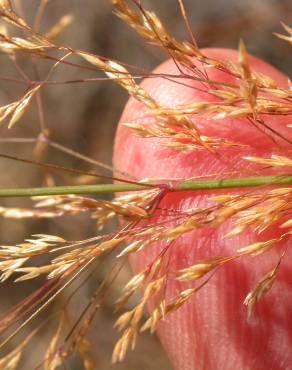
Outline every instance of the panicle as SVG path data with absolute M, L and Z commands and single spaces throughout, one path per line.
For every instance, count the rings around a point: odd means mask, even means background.
M 0 246 L 0 277 L 1 283 L 16 273 L 21 275 L 14 280 L 18 282 L 45 276 L 48 280 L 40 290 L 30 296 L 8 314 L 3 321 L 0 331 L 4 331 L 25 315 L 32 312 L 8 338 L 4 344 L 11 339 L 95 261 L 112 254 L 120 259 L 151 247 L 154 243 L 161 243 L 163 250 L 144 270 L 133 276 L 125 286 L 116 304 L 116 308 L 125 307 L 133 296 L 142 291 L 141 298 L 136 301 L 134 307 L 121 314 L 114 325 L 122 334 L 113 351 L 112 359 L 114 363 L 124 359 L 129 348 L 134 349 L 139 332 L 147 330 L 155 331 L 161 321 L 192 299 L 197 292 L 207 284 L 221 266 L 246 256 L 256 256 L 282 246 L 281 242 L 291 237 L 292 229 L 291 213 L 292 209 L 292 188 L 268 188 L 261 192 L 252 191 L 242 195 L 218 195 L 209 199 L 212 205 L 176 213 L 171 210 L 158 210 L 156 206 L 162 200 L 163 191 L 158 187 L 146 191 L 124 194 L 111 200 L 103 200 L 74 195 L 35 197 L 33 208 L 0 207 L 0 216 L 11 219 L 71 217 L 85 213 L 95 220 L 99 231 L 115 217 L 122 219 L 121 227 L 116 231 L 79 241 L 69 241 L 54 235 L 36 234 L 22 243 L 11 246 Z M 234 63 L 220 61 L 207 57 L 199 48 L 192 34 L 192 43 L 176 40 L 154 13 L 146 10 L 138 0 L 131 1 L 136 6 L 129 6 L 127 0 L 112 0 L 117 15 L 149 43 L 162 49 L 176 64 L 179 76 L 172 77 L 198 81 L 214 99 L 169 107 L 161 104 L 136 82 L 136 77 L 122 63 L 59 44 L 55 41 L 73 21 L 73 15 L 64 15 L 43 36 L 14 11 L 9 0 L 0 0 L 0 16 L 3 21 L 21 31 L 21 37 L 10 35 L 10 29 L 4 24 L 0 26 L 0 50 L 13 61 L 18 53 L 26 53 L 29 57 L 55 61 L 44 82 L 25 81 L 28 87 L 22 97 L 0 107 L 0 123 L 7 120 L 9 128 L 13 127 L 22 117 L 45 85 L 54 69 L 72 55 L 87 62 L 86 68 L 94 71 L 98 69 L 128 92 L 134 98 L 145 105 L 147 114 L 155 119 L 155 123 L 150 125 L 124 121 L 124 125 L 143 138 L 158 138 L 162 146 L 181 151 L 206 150 L 218 155 L 217 150 L 244 146 L 224 138 L 204 136 L 196 124 L 196 116 L 215 121 L 227 118 L 244 118 L 262 128 L 267 128 L 261 119 L 262 115 L 292 115 L 292 88 L 279 88 L 273 79 L 252 70 L 246 47 L 242 39 L 239 44 L 238 61 Z M 176 246 L 176 242 L 184 235 L 205 228 L 216 228 L 231 220 L 233 226 L 224 237 L 233 237 L 251 228 L 258 234 L 278 223 L 283 232 L 279 237 L 250 244 L 240 248 L 235 245 L 234 253 L 229 256 L 210 256 L 178 271 L 168 271 L 164 256 Z M 79 352 L 86 370 L 94 370 L 89 341 L 85 337 L 106 290 L 116 276 L 113 269 L 97 290 L 65 341 L 61 338 L 65 325 L 65 314 L 61 315 L 56 331 L 51 340 L 44 358 L 44 369 L 49 370 L 58 369 L 73 352 Z M 276 280 L 284 251 L 276 267 L 262 278 L 245 298 L 248 319 L 253 315 L 257 303 L 269 292 Z M 288 156 L 273 154 L 268 158 L 245 156 L 245 160 L 270 169 L 292 168 L 292 161 Z M 33 331 L 18 347 L 0 359 L 0 369 L 14 369 L 18 366 L 24 349 L 37 331 Z M 230 84 L 209 80 L 207 71 L 212 67 L 234 77 L 235 82 Z M 174 277 L 181 288 L 174 297 L 167 298 L 167 280 Z M 144 179 L 140 183 L 161 184 L 172 184 L 185 179 Z M 34 153 L 36 157 L 42 159 L 47 142 L 38 141 Z M 288 35 L 276 35 L 292 44 L 292 28 L 282 24 Z M 33 266 L 34 257 L 49 256 L 50 260 L 45 264 Z M 153 309 L 148 319 L 143 322 L 146 304 L 152 302 Z M 289 139 L 273 131 L 272 138 L 276 136 L 290 143 Z M 49 138 L 44 130 L 39 137 Z

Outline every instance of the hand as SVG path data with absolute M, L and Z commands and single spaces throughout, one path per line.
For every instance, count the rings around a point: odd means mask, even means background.
M 255 314 L 248 322 L 247 317 L 247 309 L 243 304 L 245 297 L 263 277 L 275 267 L 283 250 L 288 246 L 289 240 L 285 239 L 268 252 L 258 257 L 248 256 L 227 264 L 220 268 L 208 283 L 186 304 L 159 324 L 158 334 L 175 370 L 285 370 L 292 369 L 292 286 L 291 251 L 288 249 L 272 289 L 257 305 Z M 260 116 L 271 129 L 259 124 L 257 127 L 245 117 L 241 118 L 224 118 L 216 120 L 209 120 L 199 115 L 194 115 L 193 121 L 198 127 L 202 135 L 219 138 L 242 144 L 242 147 L 232 147 L 220 148 L 215 152 L 204 150 L 179 151 L 160 145 L 166 139 L 150 138 L 140 138 L 129 128 L 119 125 L 116 141 L 114 160 L 115 168 L 126 172 L 140 179 L 147 177 L 186 178 L 216 174 L 215 177 L 222 177 L 234 174 L 244 177 L 261 174 L 260 167 L 243 159 L 246 156 L 268 157 L 272 154 L 287 154 L 288 143 L 272 132 L 274 130 L 284 137 L 288 137 L 291 116 L 267 115 Z M 169 300 L 182 290 L 195 285 L 177 281 L 172 272 L 192 265 L 211 256 L 221 256 L 232 255 L 239 249 L 258 241 L 269 240 L 284 233 L 276 223 L 261 234 L 256 233 L 253 226 L 237 236 L 228 239 L 223 236 L 234 227 L 234 223 L 227 220 L 218 228 L 208 227 L 185 234 L 171 245 L 167 254 L 169 277 L 165 296 Z M 210 86 L 191 79 L 179 79 L 175 82 L 158 77 L 145 80 L 142 85 L 161 105 L 171 107 L 186 103 L 203 101 L 218 102 L 218 98 L 210 93 Z M 191 192 L 167 194 L 160 204 L 160 208 L 182 212 L 187 209 L 210 205 L 208 198 L 215 195 L 232 193 L 244 195 L 250 190 L 245 189 L 236 191 Z M 155 118 L 147 113 L 147 109 L 142 103 L 130 98 L 120 122 L 144 123 L 149 126 L 155 123 Z M 252 70 L 269 76 L 281 86 L 287 88 L 288 78 L 269 65 L 251 56 L 249 59 Z M 146 264 L 154 260 L 165 245 L 157 242 L 155 245 L 136 254 L 131 260 L 135 272 L 141 271 Z M 202 51 L 211 58 L 236 62 L 238 55 L 236 51 L 221 49 L 210 49 Z M 209 79 L 232 84 L 239 82 L 232 76 L 214 68 L 206 69 Z M 158 67 L 154 73 L 179 74 L 178 69 L 171 60 Z M 166 221 L 168 216 L 157 211 L 156 220 Z M 264 174 L 275 173 L 274 169 L 264 170 Z M 153 308 L 152 302 L 149 306 L 150 312 Z

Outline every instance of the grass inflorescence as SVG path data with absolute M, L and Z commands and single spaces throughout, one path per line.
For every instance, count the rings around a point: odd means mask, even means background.
M 291 174 L 292 162 L 288 149 L 285 155 L 274 154 L 266 158 L 250 155 L 243 158 L 246 162 L 255 164 L 258 169 L 271 169 L 273 176 L 243 177 L 234 172 L 219 179 L 216 174 L 212 177 L 175 179 L 171 178 L 131 179 L 130 175 L 118 171 L 108 176 L 93 172 L 86 172 L 44 162 L 42 154 L 45 146 L 64 152 L 96 166 L 109 168 L 103 164 L 52 141 L 47 130 L 42 126 L 38 137 L 29 139 L 36 149 L 34 158 L 27 160 L 3 154 L 2 157 L 21 161 L 43 168 L 48 187 L 37 189 L 0 189 L 1 196 L 33 196 L 31 208 L 0 207 L 0 216 L 9 219 L 26 219 L 53 218 L 85 214 L 95 220 L 97 229 L 105 232 L 84 240 L 66 240 L 59 236 L 37 234 L 16 245 L 4 245 L 0 247 L 0 282 L 12 279 L 17 282 L 46 276 L 47 282 L 4 315 L 0 325 L 0 333 L 8 333 L 2 341 L 2 348 L 44 310 L 78 277 L 108 255 L 114 255 L 118 261 L 111 269 L 66 337 L 64 331 L 69 299 L 58 313 L 59 324 L 40 365 L 48 370 L 58 368 L 72 355 L 79 352 L 85 369 L 94 369 L 90 345 L 87 335 L 93 319 L 113 281 L 117 277 L 125 257 L 149 248 L 157 242 L 165 243 L 165 249 L 148 265 L 127 283 L 116 302 L 116 307 L 124 310 L 114 325 L 122 334 L 113 351 L 112 362 L 123 360 L 129 347 L 134 349 L 139 333 L 148 330 L 154 332 L 161 321 L 177 310 L 203 288 L 208 289 L 208 282 L 221 267 L 236 260 L 266 253 L 291 237 L 292 225 L 291 219 L 292 203 Z M 73 20 L 70 15 L 60 18 L 54 26 L 44 34 L 40 34 L 38 29 L 28 24 L 9 0 L 1 0 L 0 15 L 3 22 L 0 29 L 0 51 L 14 62 L 21 53 L 36 62 L 43 59 L 52 63 L 49 73 L 42 81 L 26 80 L 27 89 L 24 95 L 14 101 L 0 107 L 0 122 L 12 130 L 35 101 L 40 109 L 40 93 L 45 86 L 54 83 L 51 79 L 55 69 L 61 64 L 102 72 L 145 106 L 149 115 L 155 117 L 156 123 L 152 125 L 129 122 L 123 124 L 143 138 L 161 138 L 161 145 L 177 151 L 206 151 L 217 154 L 218 149 L 242 147 L 240 142 L 202 135 L 193 118 L 199 116 L 215 121 L 225 118 L 245 118 L 272 139 L 290 146 L 292 140 L 267 125 L 261 115 L 292 115 L 292 89 L 280 87 L 270 77 L 254 72 L 249 64 L 247 50 L 242 40 L 239 44 L 239 59 L 237 63 L 225 62 L 208 57 L 199 48 L 192 33 L 190 42 L 180 42 L 173 37 L 154 13 L 145 9 L 139 1 L 112 0 L 116 14 L 149 43 L 163 50 L 176 63 L 178 75 L 133 74 L 120 62 L 60 44 L 57 39 Z M 235 249 L 232 255 L 213 256 L 174 272 L 175 280 L 188 284 L 169 301 L 164 295 L 169 275 L 164 262 L 165 251 L 186 234 L 204 228 L 217 228 L 231 219 L 234 228 L 224 236 L 228 238 L 244 233 L 249 227 L 259 234 L 278 223 L 283 232 L 280 236 Z M 178 83 L 194 80 L 199 81 L 209 94 L 217 98 L 216 102 L 202 101 L 171 107 L 163 106 L 135 81 L 145 76 L 165 78 Z M 208 189 L 237 189 L 243 186 L 248 188 L 245 193 L 210 196 L 209 206 L 177 212 L 163 209 L 165 220 L 157 222 L 155 216 L 158 205 L 169 192 Z M 247 307 L 247 316 L 251 319 L 256 305 L 273 286 L 286 252 L 285 248 L 273 268 L 253 286 L 243 302 Z M 50 171 L 70 171 L 75 175 L 108 181 L 104 184 L 75 186 L 55 187 Z M 22 353 L 42 325 L 29 334 L 23 341 L 0 359 L 0 369 L 16 369 L 20 362 Z M 209 68 L 220 70 L 235 78 L 236 85 L 208 79 Z M 108 200 L 92 198 L 88 194 L 129 191 Z M 114 217 L 123 221 L 114 230 L 108 231 L 107 225 Z M 145 319 L 145 307 L 153 298 L 156 303 L 149 317 Z M 133 307 L 129 308 L 129 300 L 139 291 L 144 292 Z M 189 33 L 190 27 L 182 1 L 178 1 Z M 277 35 L 291 44 L 291 28 L 283 26 L 289 35 Z M 34 262 L 39 256 L 47 256 L 47 263 L 39 264 Z M 44 10 L 46 1 L 40 1 L 39 13 Z M 88 64 L 76 64 L 76 57 Z M 11 143 L 21 142 L 22 138 L 14 138 Z M 256 191 L 254 186 L 260 186 L 261 191 Z M 204 68 L 198 68 L 199 61 Z M 69 61 L 74 56 L 74 63 Z

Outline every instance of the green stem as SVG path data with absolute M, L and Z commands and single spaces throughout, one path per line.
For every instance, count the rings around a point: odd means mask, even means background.
M 126 192 L 146 190 L 152 189 L 148 184 L 134 184 L 128 183 L 120 184 L 101 184 L 93 185 L 71 186 L 59 186 L 53 187 L 31 188 L 0 189 L 0 197 L 25 197 L 42 196 L 65 195 L 75 194 L 76 195 L 84 195 L 106 193 Z M 169 191 L 175 192 L 184 191 L 210 190 L 235 188 L 256 187 L 266 185 L 292 185 L 292 175 L 283 175 L 279 176 L 268 176 L 218 180 L 200 181 L 185 181 L 173 184 L 169 186 Z M 167 190 L 167 184 L 163 185 L 157 185 L 157 187 L 166 188 Z M 155 188 L 156 184 L 153 184 L 153 188 Z
M 192 190 L 200 190 L 221 189 L 236 188 L 255 187 L 267 185 L 292 185 L 292 175 L 282 175 L 280 176 L 269 176 L 255 177 L 232 179 L 215 180 L 205 181 L 188 181 L 180 183 L 177 187 L 177 190 L 183 190 L 181 191 Z

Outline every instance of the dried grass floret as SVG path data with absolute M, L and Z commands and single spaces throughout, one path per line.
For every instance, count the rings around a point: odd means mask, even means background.
M 149 299 L 157 295 L 161 290 L 165 286 L 166 276 L 163 276 L 150 282 L 146 286 L 142 298 L 139 304 L 134 308 L 126 314 L 123 314 L 116 322 L 115 326 L 120 330 L 124 330 L 122 336 L 117 343 L 114 349 L 112 357 L 112 362 L 114 363 L 119 362 L 123 360 L 129 346 L 133 350 L 136 344 L 136 339 L 140 329 L 140 323 L 142 319 L 144 312 L 145 306 Z M 136 281 L 132 281 L 132 283 L 128 291 L 132 291 L 137 289 L 140 284 L 144 281 L 144 277 L 136 275 Z
M 201 278 L 210 272 L 222 265 L 236 258 L 236 257 L 213 256 L 209 258 L 196 264 L 186 268 L 179 271 L 179 275 L 176 279 L 182 282 L 190 281 L 194 281 Z
M 278 264 L 276 268 L 275 268 L 264 276 L 256 285 L 252 291 L 247 295 L 244 301 L 244 303 L 247 307 L 247 314 L 249 320 L 253 315 L 257 303 L 272 287 L 274 283 L 277 276 L 278 271 L 278 267 L 279 265 Z
M 275 35 L 281 39 L 282 39 L 288 42 L 292 45 L 292 28 L 287 25 L 286 24 L 282 22 L 282 25 L 285 30 L 286 31 L 288 35 L 283 35 L 278 33 L 274 33 Z
M 46 33 L 45 37 L 50 40 L 54 40 L 68 28 L 74 20 L 74 16 L 71 14 L 67 14 L 63 16 L 62 16 L 54 26 Z
M 9 115 L 10 117 L 8 127 L 9 128 L 10 128 L 22 117 L 26 110 L 28 108 L 32 98 L 37 92 L 40 88 L 40 84 L 27 92 L 20 100 L 1 107 L 0 108 L 0 122 L 4 121 Z
M 270 158 L 253 157 L 249 156 L 243 158 L 246 160 L 255 163 L 268 166 L 275 167 L 292 167 L 292 161 L 290 158 L 273 154 Z

